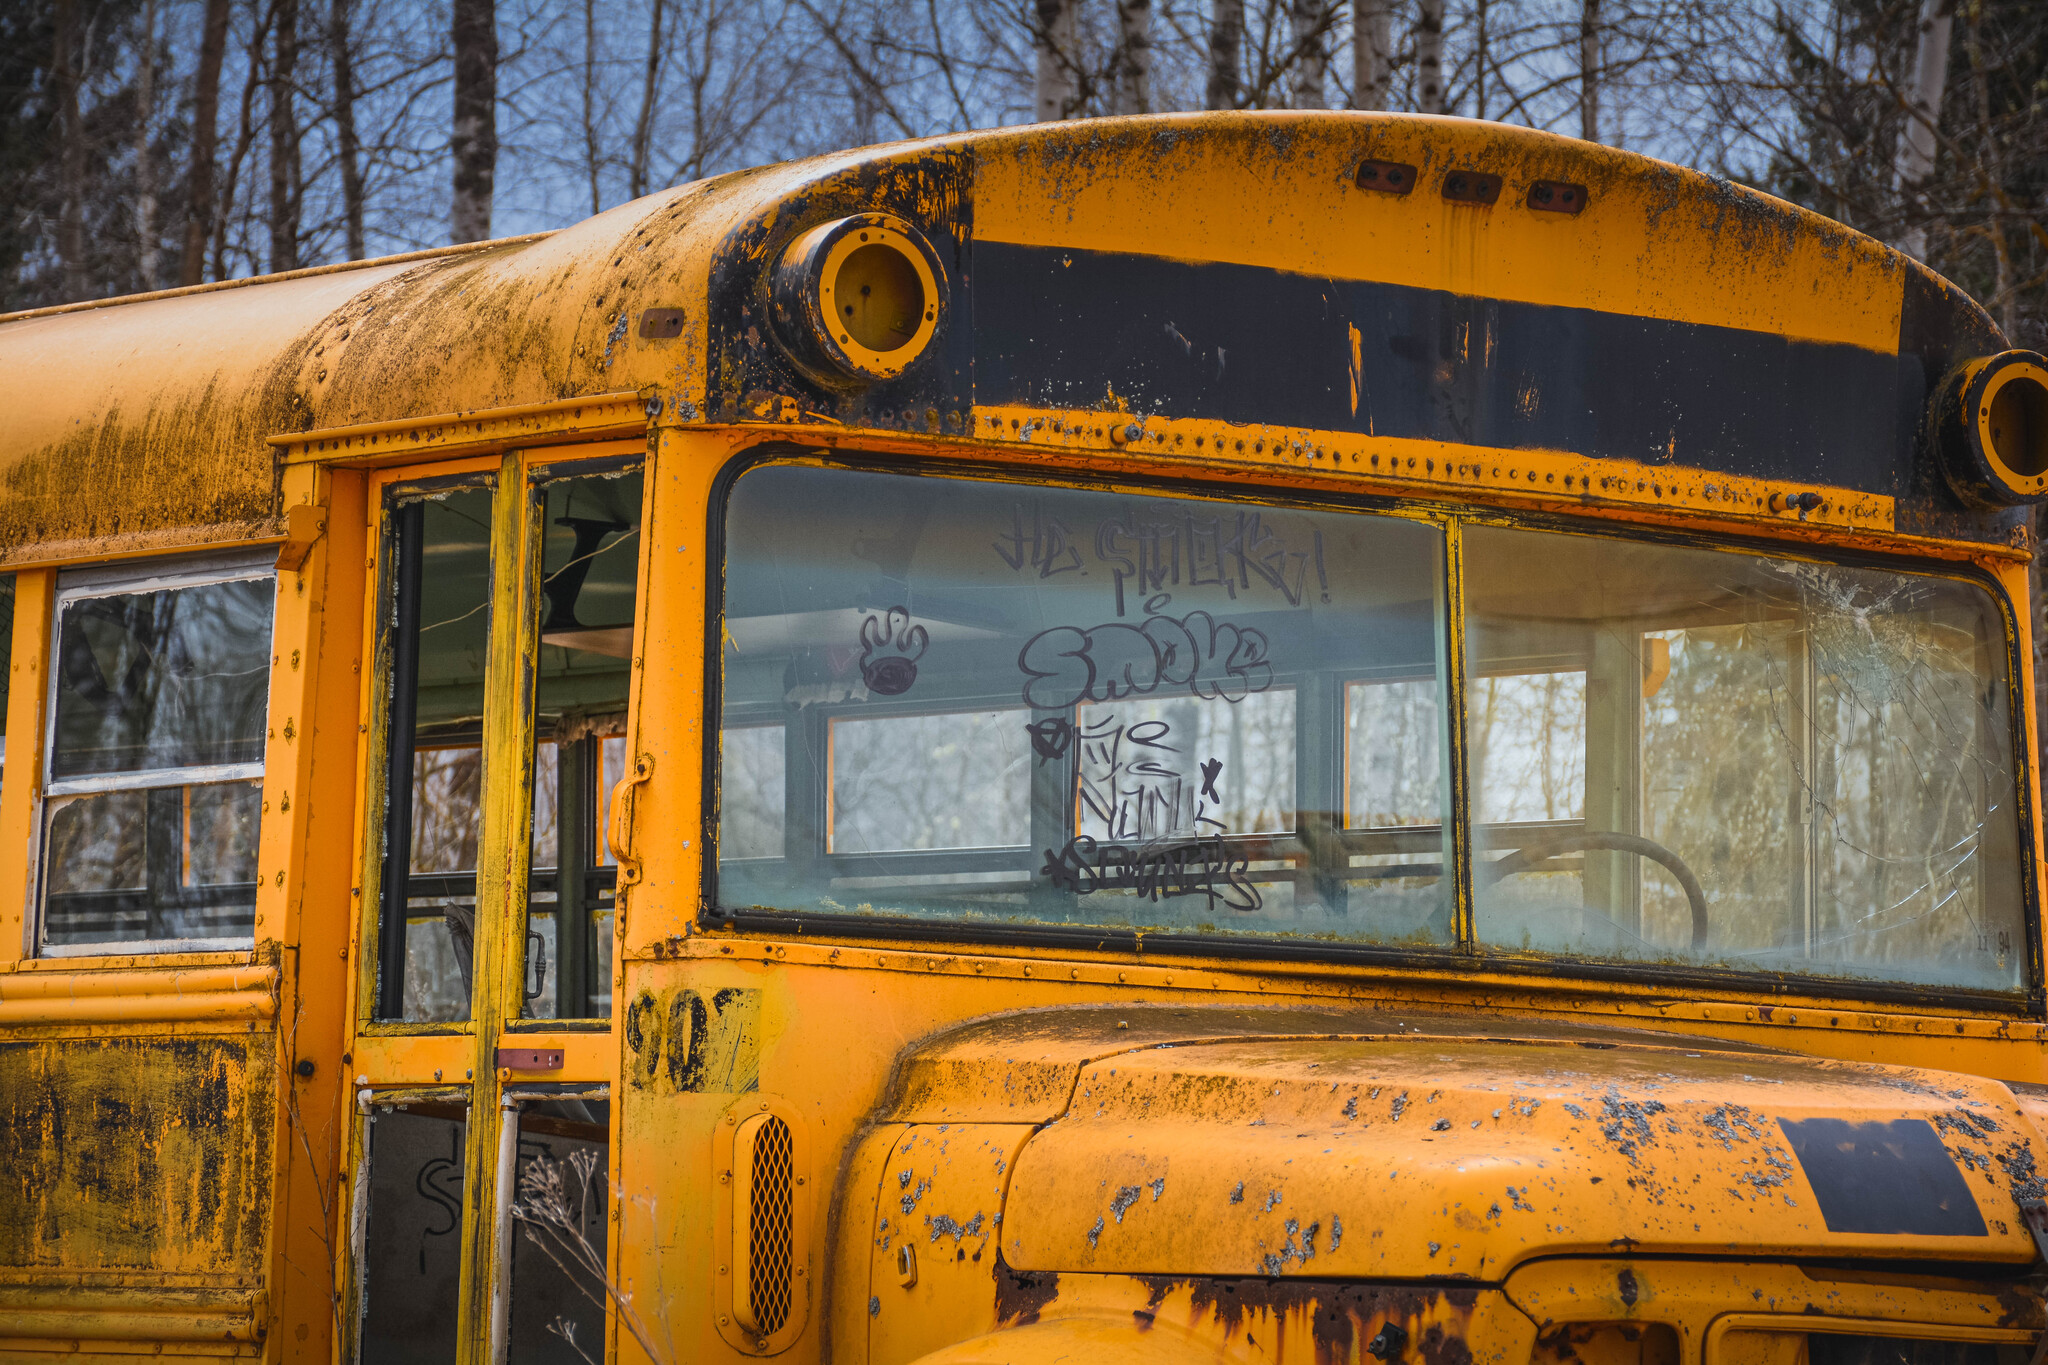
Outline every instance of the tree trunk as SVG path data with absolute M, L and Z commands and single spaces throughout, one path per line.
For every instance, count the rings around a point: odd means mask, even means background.
M 494 0 L 453 0 L 454 91 L 451 148 L 453 163 L 453 194 L 451 210 L 451 238 L 457 242 L 480 241 L 490 237 L 497 138 L 495 121 L 497 49 Z
M 601 211 L 602 200 L 600 174 L 603 157 L 596 119 L 595 102 L 597 32 L 595 18 L 596 0 L 584 0 L 584 53 L 581 115 L 585 158 L 590 195 L 590 212 L 593 217 Z
M 1117 14 L 1119 26 L 1119 52 L 1114 94 L 1115 103 L 1113 112 L 1121 114 L 1142 114 L 1150 112 L 1149 80 L 1152 62 L 1151 37 L 1151 0 L 1117 0 Z
M 642 97 L 632 143 L 629 182 L 629 198 L 637 199 L 649 192 L 649 167 L 654 116 L 663 56 L 663 23 L 667 0 L 654 0 L 644 72 Z
M 297 269 L 300 214 L 299 175 L 299 132 L 296 122 L 293 91 L 298 47 L 298 0 L 277 0 L 273 44 L 274 60 L 268 88 L 270 253 L 269 270 L 273 273 Z
M 1926 232 L 1919 192 L 1933 169 L 1947 70 L 1955 0 L 1921 0 L 1912 82 L 1906 91 L 1906 118 L 1900 133 L 1895 159 L 1895 188 L 1905 197 L 1907 211 L 1913 218 L 1901 237 L 1901 249 L 1918 259 L 1926 253 Z
M 1205 95 L 1205 107 L 1211 110 L 1237 109 L 1241 96 L 1240 58 L 1244 35 L 1244 0 L 1215 0 L 1209 43 L 1208 76 Z
M 144 292 L 158 289 L 159 246 L 157 227 L 157 190 L 151 136 L 154 109 L 157 50 L 157 0 L 144 0 L 141 13 L 143 40 L 138 54 L 136 78 L 136 110 L 134 134 L 136 156 L 135 227 L 138 241 L 137 264 L 139 280 Z
M 211 237 L 215 207 L 217 128 L 220 80 L 228 36 L 229 0 L 206 0 L 198 67 L 195 78 L 193 149 L 188 181 L 186 219 L 180 269 L 180 285 L 199 284 L 204 279 L 208 242 Z
M 353 41 L 350 24 L 350 0 L 332 0 L 328 35 L 334 83 L 335 112 L 348 260 L 363 260 L 366 252 L 364 226 L 364 193 L 359 136 L 355 118 L 353 72 Z
M 1602 55 L 1599 0 L 1581 0 L 1579 58 L 1580 72 L 1579 105 L 1581 137 L 1589 141 L 1598 141 L 1599 105 L 1599 83 Z
M 1055 121 L 1071 117 L 1077 112 L 1078 98 L 1073 63 L 1076 0 L 1035 0 L 1036 23 L 1033 34 L 1036 59 L 1035 82 L 1035 112 L 1037 121 Z
M 1324 80 L 1326 69 L 1326 31 L 1325 0 L 1291 0 L 1290 20 L 1294 47 L 1294 67 L 1291 85 L 1291 106 L 1301 109 L 1320 109 L 1325 107 Z
M 80 81 L 76 7 L 73 0 L 55 0 L 52 76 L 60 138 L 58 167 L 60 199 L 58 248 L 66 300 L 77 301 L 85 296 L 87 275 L 85 257 L 84 202 L 86 151 L 80 104 Z
M 1474 118 L 1486 119 L 1486 90 L 1485 81 L 1488 58 L 1488 0 L 1474 0 L 1475 9 L 1474 90 Z
M 1390 97 L 1394 60 L 1392 33 L 1393 0 L 1355 0 L 1353 43 L 1353 109 L 1381 111 L 1387 109 Z
M 1416 98 L 1418 111 L 1427 114 L 1439 114 L 1444 112 L 1442 76 L 1442 42 L 1444 11 L 1444 0 L 1420 0 L 1415 38 L 1416 60 Z

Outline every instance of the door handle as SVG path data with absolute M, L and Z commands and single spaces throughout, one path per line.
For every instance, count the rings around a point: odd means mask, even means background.
M 617 884 L 622 887 L 638 883 L 641 876 L 641 859 L 632 850 L 629 834 L 632 824 L 632 806 L 636 789 L 651 778 L 655 762 L 650 754 L 641 754 L 635 760 L 632 769 L 615 784 L 611 793 L 605 838 L 608 850 L 618 867 Z

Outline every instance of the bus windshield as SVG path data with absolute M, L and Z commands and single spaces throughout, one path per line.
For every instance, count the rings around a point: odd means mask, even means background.
M 2015 770 L 2003 615 L 1974 582 L 1683 545 L 1481 524 L 1417 512 L 1329 510 L 791 465 L 766 465 L 737 479 L 727 508 L 717 904 L 721 912 L 1111 929 L 1644 963 L 2012 992 L 2026 984 Z M 1471 846 L 1471 916 L 1458 915 L 1450 852 L 1462 821 Z M 1462 668 L 1453 670 L 1450 563 L 1457 558 Z

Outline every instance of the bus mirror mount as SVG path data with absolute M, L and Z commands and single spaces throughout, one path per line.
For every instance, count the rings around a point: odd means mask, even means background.
M 769 276 L 770 312 L 777 341 L 798 365 L 821 381 L 839 386 L 895 379 L 929 348 L 946 306 L 946 282 L 939 258 L 924 235 L 908 222 L 889 214 L 869 213 L 842 218 L 813 227 L 796 237 L 779 257 Z
M 1933 436 L 1946 479 L 1959 498 L 1972 507 L 1989 510 L 2048 501 L 2048 359 L 2036 352 L 2013 350 L 1965 363 L 1942 385 L 1933 408 Z

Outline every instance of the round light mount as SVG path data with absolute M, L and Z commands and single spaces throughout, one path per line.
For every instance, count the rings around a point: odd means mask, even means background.
M 2048 501 L 2048 359 L 2035 352 L 2014 350 L 1969 362 L 1950 380 L 1936 414 L 1938 444 L 1946 477 L 1958 496 L 1971 505 L 1988 509 Z
M 775 264 L 769 282 L 776 337 L 798 363 L 828 379 L 872 382 L 896 378 L 928 349 L 945 308 L 946 285 L 942 267 L 931 245 L 915 227 L 892 215 L 869 212 L 815 226 L 792 241 Z

